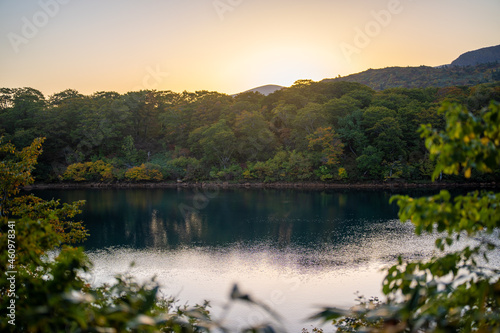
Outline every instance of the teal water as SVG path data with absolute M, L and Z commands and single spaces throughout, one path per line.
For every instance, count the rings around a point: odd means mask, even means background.
M 381 296 L 382 269 L 394 263 L 398 256 L 409 258 L 420 258 L 430 256 L 434 249 L 432 237 L 415 237 L 411 225 L 397 221 L 397 206 L 388 203 L 393 191 L 351 191 L 347 190 L 317 191 L 257 189 L 212 190 L 176 189 L 146 189 L 92 190 L 36 191 L 35 194 L 46 199 L 61 198 L 63 202 L 86 200 L 84 212 L 78 217 L 85 221 L 91 235 L 83 245 L 94 265 L 90 281 L 95 284 L 111 282 L 116 273 L 129 273 L 144 281 L 155 276 L 164 294 L 176 296 L 181 303 L 196 304 L 210 299 L 214 317 L 221 316 L 231 288 L 234 283 L 275 309 L 284 317 L 282 327 L 290 332 L 297 332 L 316 324 L 304 321 L 320 305 L 353 306 L 356 291 L 367 296 Z M 273 319 L 258 308 L 246 308 L 238 304 L 232 311 L 230 326 L 235 329 Z M 416 196 L 431 194 L 412 192 Z
M 223 247 L 236 243 L 244 243 L 267 242 L 276 247 L 289 246 L 302 246 L 313 249 L 323 244 L 340 244 L 367 232 L 363 227 L 397 218 L 396 206 L 387 204 L 392 193 L 376 191 L 334 191 L 256 190 L 195 191 L 191 189 L 134 189 L 132 190 L 82 190 L 44 191 L 37 193 L 45 198 L 60 198 L 64 201 L 86 200 L 82 217 L 91 233 L 91 237 L 84 245 L 89 250 L 112 246 L 124 246 L 137 249 L 153 248 L 158 249 L 174 249 L 186 246 L 218 246 Z

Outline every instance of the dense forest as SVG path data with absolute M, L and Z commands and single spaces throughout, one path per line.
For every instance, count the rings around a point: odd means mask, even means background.
M 500 83 L 440 88 L 394 88 L 378 91 L 359 83 L 339 81 L 332 82 L 300 80 L 293 85 L 266 96 L 252 92 L 231 96 L 215 92 L 203 91 L 177 93 L 169 91 L 142 90 L 121 94 L 114 92 L 97 92 L 91 95 L 83 95 L 74 90 L 66 90 L 47 97 L 33 88 L 0 88 L 0 135 L 18 147 L 28 146 L 37 137 L 46 137 L 35 175 L 38 181 L 87 181 L 102 182 L 125 181 L 201 181 L 214 180 L 248 182 L 307 181 L 342 182 L 378 181 L 399 179 L 409 182 L 428 180 L 434 167 L 418 131 L 420 124 L 429 124 L 438 129 L 444 128 L 444 116 L 437 111 L 444 101 L 462 103 L 474 114 L 493 100 L 500 101 Z M 473 180 L 487 181 L 499 177 L 497 173 L 486 176 L 471 175 Z M 457 180 L 456 176 L 446 176 L 445 180 Z

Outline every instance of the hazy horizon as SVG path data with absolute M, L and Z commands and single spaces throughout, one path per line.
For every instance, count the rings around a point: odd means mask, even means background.
M 120 93 L 141 89 L 182 91 L 211 90 L 231 94 L 270 84 L 289 86 L 299 79 L 318 80 L 360 72 L 370 68 L 381 68 L 393 66 L 436 66 L 448 64 L 464 52 L 498 44 L 500 3 L 495 0 L 464 1 L 396 0 L 353 1 L 315 0 L 306 3 L 296 0 L 255 1 L 243 0 L 184 0 L 106 1 L 50 0 L 28 1 L 5 0 L 0 3 L 0 87 L 32 87 L 48 95 L 68 89 L 75 89 L 84 94 L 91 94 L 97 91 L 115 91 Z

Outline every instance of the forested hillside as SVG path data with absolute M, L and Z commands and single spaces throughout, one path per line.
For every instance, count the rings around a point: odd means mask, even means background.
M 279 90 L 267 96 L 251 92 L 233 96 L 205 91 L 176 93 L 169 91 L 139 91 L 120 94 L 113 92 L 99 92 L 87 96 L 70 89 L 47 97 L 33 88 L 0 89 L 0 135 L 20 148 L 27 146 L 37 137 L 45 136 L 44 150 L 35 173 L 38 181 L 139 181 L 180 180 L 187 181 L 216 180 L 245 182 L 306 181 L 339 182 L 378 181 L 399 178 L 409 182 L 427 180 L 435 165 L 428 158 L 424 144 L 417 131 L 420 124 L 429 123 L 436 129 L 444 126 L 443 116 L 436 112 L 443 101 L 461 102 L 473 113 L 488 105 L 491 100 L 500 101 L 500 84 L 484 84 L 471 87 L 459 87 L 414 89 L 396 88 L 376 91 L 362 84 L 342 81 L 328 82 L 297 81 L 292 87 Z
M 466 66 L 457 66 L 449 65 L 438 67 L 430 67 L 426 66 L 414 67 L 391 67 L 380 69 L 370 69 L 359 73 L 333 79 L 326 79 L 323 81 L 341 81 L 356 82 L 364 84 L 376 90 L 382 90 L 390 88 L 410 88 L 445 87 L 466 85 L 468 86 L 496 82 L 500 80 L 500 63 L 496 62 Z

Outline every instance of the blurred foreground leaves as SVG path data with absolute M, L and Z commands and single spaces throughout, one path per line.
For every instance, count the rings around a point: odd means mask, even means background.
M 405 261 L 400 257 L 398 263 L 389 269 L 383 283 L 383 291 L 388 299 L 383 303 L 360 299 L 359 305 L 349 310 L 326 307 L 312 318 L 336 323 L 339 331 L 348 332 L 357 331 L 380 332 L 500 332 L 500 268 L 489 260 L 492 254 L 498 255 L 500 243 L 500 193 L 477 191 L 453 198 L 445 189 L 437 195 L 419 198 L 400 195 L 392 197 L 390 202 L 397 202 L 401 221 L 411 221 L 415 226 L 416 234 L 439 232 L 436 242 L 437 255 L 427 260 L 417 261 Z M 472 172 L 493 172 L 500 164 L 500 105 L 493 102 L 476 116 L 462 106 L 454 104 L 444 104 L 440 111 L 444 113 L 447 121 L 445 131 L 437 131 L 428 125 L 422 127 L 421 132 L 431 156 L 437 162 L 432 178 L 436 179 L 440 173 L 453 174 L 463 173 L 468 178 Z

